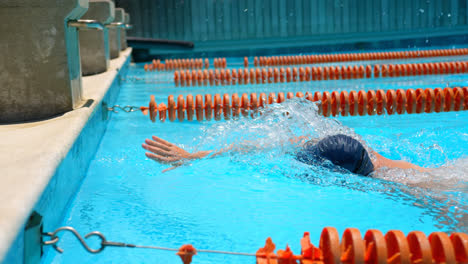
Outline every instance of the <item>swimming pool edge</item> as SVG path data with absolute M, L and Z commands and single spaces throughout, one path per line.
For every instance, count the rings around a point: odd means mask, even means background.
M 109 70 L 103 73 L 83 78 L 83 97 L 87 99 L 82 107 L 51 119 L 23 124 L 7 125 L 0 127 L 0 136 L 9 140 L 1 144 L 12 153 L 1 159 L 3 176 L 0 180 L 0 232 L 2 235 L 0 241 L 0 263 L 22 263 L 23 253 L 23 230 L 26 221 L 33 210 L 39 211 L 44 217 L 43 221 L 46 228 L 54 226 L 63 214 L 69 201 L 72 199 L 84 176 L 92 156 L 95 152 L 105 131 L 106 122 L 102 115 L 103 110 L 102 102 L 105 101 L 110 104 L 114 102 L 120 89 L 120 82 L 119 75 L 124 73 L 129 63 L 132 50 L 130 47 L 121 53 L 120 57 L 111 61 Z M 58 191 L 61 196 L 57 200 Z

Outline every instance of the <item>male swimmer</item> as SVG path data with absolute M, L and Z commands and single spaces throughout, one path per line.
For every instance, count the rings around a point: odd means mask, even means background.
M 373 159 L 371 159 L 369 153 L 359 141 L 349 136 L 341 134 L 328 136 L 320 140 L 309 140 L 302 144 L 300 149 L 296 154 L 297 160 L 310 165 L 314 164 L 316 165 L 325 164 L 326 159 L 335 165 L 345 169 L 353 173 L 364 176 L 369 176 L 374 171 L 384 167 L 389 168 L 414 169 L 423 172 L 429 170 L 407 162 L 389 159 L 384 157 L 376 152 L 371 150 Z M 157 162 L 174 165 L 172 167 L 163 171 L 167 171 L 183 164 L 184 161 L 198 159 L 205 157 L 211 154 L 211 158 L 227 151 L 236 150 L 234 145 L 216 152 L 212 151 L 202 151 L 190 153 L 175 145 L 153 135 L 152 139 L 146 139 L 142 147 L 149 152 L 145 153 L 147 157 Z M 290 141 L 293 143 L 303 140 L 306 137 L 301 137 Z

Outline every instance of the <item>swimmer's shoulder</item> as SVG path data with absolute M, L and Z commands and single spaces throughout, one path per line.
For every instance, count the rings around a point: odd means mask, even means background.
M 406 161 L 389 159 L 381 155 L 375 151 L 372 151 L 372 155 L 373 154 L 375 158 L 373 161 L 373 163 L 375 170 L 377 170 L 381 168 L 392 168 L 409 169 L 413 169 L 417 170 L 421 172 L 429 172 L 430 170 L 431 169 L 421 167 Z

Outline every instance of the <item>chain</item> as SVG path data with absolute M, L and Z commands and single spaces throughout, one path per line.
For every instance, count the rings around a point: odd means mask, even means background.
M 116 113 L 120 112 L 117 110 L 119 109 L 123 111 L 128 113 L 141 110 L 140 109 L 140 107 L 136 106 L 132 106 L 128 105 L 123 107 L 119 105 L 115 105 L 112 107 L 108 107 L 107 110 Z
M 171 248 L 154 246 L 138 245 L 119 242 L 108 241 L 104 235 L 98 231 L 94 231 L 87 234 L 83 238 L 73 227 L 65 226 L 66 227 L 61 227 L 52 232 L 43 233 L 42 235 L 45 236 L 50 237 L 50 240 L 46 241 L 42 241 L 43 245 L 51 245 L 54 249 L 60 253 L 65 251 L 56 245 L 61 239 L 56 235 L 63 231 L 67 231 L 72 233 L 79 241 L 84 248 L 89 252 L 95 254 L 102 252 L 106 247 L 112 247 L 141 248 L 158 250 L 171 251 L 180 251 L 176 248 Z M 250 256 L 256 256 L 256 254 L 249 253 L 235 252 L 224 251 L 210 250 L 201 250 L 197 249 L 196 252 L 204 253 L 223 254 L 233 255 Z M 93 236 L 97 236 L 101 240 L 100 247 L 96 249 L 89 247 L 85 240 Z

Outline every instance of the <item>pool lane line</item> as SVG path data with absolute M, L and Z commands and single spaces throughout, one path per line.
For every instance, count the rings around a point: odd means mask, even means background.
M 468 55 L 468 48 L 462 48 L 458 49 L 443 49 L 421 50 L 396 51 L 388 52 L 371 52 L 349 53 L 322 54 L 312 55 L 279 56 L 268 56 L 254 57 L 253 64 L 255 66 L 279 66 L 290 65 L 311 64 L 318 63 L 343 62 L 377 60 L 409 59 L 414 58 L 441 57 L 453 56 Z M 249 64 L 248 57 L 244 57 L 244 67 L 248 67 Z
M 267 97 L 266 93 L 254 93 L 248 94 L 244 93 L 239 97 L 237 93 L 231 94 L 216 95 L 207 94 L 203 95 L 199 94 L 194 97 L 190 94 L 185 97 L 180 94 L 175 101 L 173 94 L 168 96 L 167 105 L 163 103 L 157 104 L 154 95 L 151 95 L 148 107 L 139 107 L 144 116 L 149 114 L 150 119 L 153 123 L 158 119 L 163 122 L 167 119 L 171 121 L 177 120 L 182 121 L 186 120 L 191 121 L 195 120 L 200 121 L 214 119 L 218 121 L 223 119 L 227 120 L 256 115 L 260 109 L 275 103 L 282 103 L 291 98 L 298 97 L 316 103 L 318 107 L 318 113 L 327 116 L 363 116 L 368 115 L 433 113 L 468 110 L 468 87 L 447 87 L 445 88 L 407 89 L 387 90 L 334 91 L 295 93 L 289 92 L 285 94 L 281 91 L 277 94 L 271 92 Z
M 372 52 L 350 53 L 321 54 L 313 55 L 278 56 L 268 56 L 254 57 L 253 64 L 256 67 L 261 66 L 281 66 L 307 64 L 338 62 L 365 61 L 374 60 L 383 60 L 406 59 L 417 58 L 442 57 L 468 55 L 468 48 L 462 48 L 458 49 L 444 49 L 422 50 L 397 51 L 389 52 Z M 208 69 L 210 65 L 208 58 L 183 58 L 181 59 L 166 59 L 163 64 L 160 59 L 154 60 L 150 63 L 144 65 L 144 71 L 163 71 L 181 69 Z M 213 58 L 213 64 L 214 68 L 227 68 L 226 57 L 222 58 Z M 248 57 L 244 57 L 243 63 L 245 68 L 249 66 L 249 61 Z
M 468 72 L 468 61 L 452 61 L 450 62 L 416 63 L 404 64 L 363 65 L 333 66 L 306 67 L 268 68 L 250 68 L 203 70 L 178 70 L 174 72 L 174 84 L 177 86 L 206 86 L 260 84 L 274 83 L 319 81 L 328 80 L 367 79 L 389 78 L 396 77 L 428 75 L 459 74 Z

